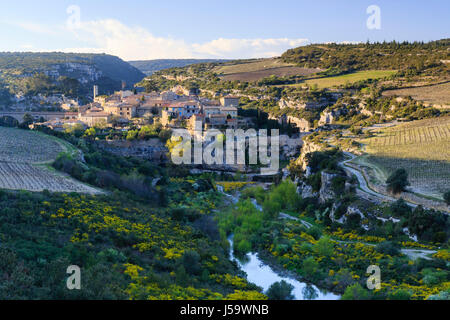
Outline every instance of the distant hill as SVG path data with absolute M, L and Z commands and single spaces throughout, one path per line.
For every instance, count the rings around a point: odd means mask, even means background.
M 129 61 L 130 64 L 138 69 L 147 75 L 151 75 L 156 72 L 162 70 L 166 69 L 183 67 L 194 64 L 207 63 L 216 63 L 225 62 L 229 60 L 205 59 L 157 59 L 155 60 L 147 60 L 133 61 Z
M 72 96 L 84 96 L 91 93 L 93 85 L 98 85 L 100 94 L 112 92 L 121 88 L 123 80 L 128 88 L 132 88 L 134 84 L 142 80 L 145 76 L 141 71 L 115 56 L 103 54 L 47 53 L 0 53 L 0 91 L 7 91 L 12 95 L 18 94 L 23 95 L 62 93 Z
M 284 53 L 281 58 L 283 62 L 296 64 L 303 67 L 328 69 L 333 68 L 342 71 L 369 70 L 407 70 L 420 72 L 427 69 L 436 69 L 435 71 L 439 73 L 448 72 L 442 62 L 449 59 L 450 38 L 426 43 L 420 42 L 395 42 L 348 44 L 315 44 L 291 49 Z

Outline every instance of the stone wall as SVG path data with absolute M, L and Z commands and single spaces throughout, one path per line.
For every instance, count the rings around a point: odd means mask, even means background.
M 137 157 L 146 159 L 155 162 L 159 163 L 164 162 L 167 160 L 166 154 L 168 153 L 168 150 L 164 144 L 158 139 L 151 139 L 147 141 L 131 141 L 123 140 L 101 141 L 96 142 L 101 149 L 117 155 L 128 157 Z

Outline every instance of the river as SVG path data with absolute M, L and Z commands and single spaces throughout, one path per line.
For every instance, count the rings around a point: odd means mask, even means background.
M 338 300 L 340 296 L 320 289 L 313 285 L 298 281 L 292 277 L 281 275 L 275 271 L 267 264 L 260 260 L 257 253 L 249 253 L 242 259 L 237 258 L 234 254 L 233 245 L 233 238 L 231 235 L 228 239 L 230 246 L 230 259 L 236 261 L 240 269 L 246 273 L 248 281 L 255 284 L 260 287 L 266 292 L 273 283 L 282 281 L 283 280 L 292 285 L 294 288 L 292 292 L 295 300 Z M 235 196 L 224 193 L 222 188 L 217 188 L 234 203 L 238 202 L 239 198 Z M 262 211 L 261 205 L 260 207 L 254 199 L 252 201 L 258 210 Z

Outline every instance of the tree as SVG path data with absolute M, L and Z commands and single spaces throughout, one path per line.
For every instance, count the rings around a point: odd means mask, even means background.
M 96 132 L 95 128 L 90 128 L 85 131 L 84 136 L 90 139 L 91 139 L 95 138 L 96 134 Z
M 153 80 L 146 80 L 144 83 L 144 88 L 146 93 L 149 93 L 154 92 L 159 90 L 159 89 L 155 81 Z
M 76 79 L 70 78 L 66 76 L 61 76 L 58 80 L 60 84 L 60 87 L 63 93 L 68 96 L 75 96 L 77 95 L 79 91 L 80 85 L 79 81 Z
M 406 170 L 402 168 L 401 169 L 397 169 L 394 173 L 392 173 L 386 181 L 388 190 L 389 191 L 395 194 L 401 193 L 401 192 L 405 191 L 406 186 L 410 185 L 408 181 L 408 174 Z
M 346 288 L 344 293 L 341 298 L 341 300 L 369 300 L 370 296 L 369 292 L 362 287 L 359 283 L 356 283 Z
M 127 133 L 126 140 L 131 141 L 136 139 L 138 135 L 138 131 L 136 130 L 129 130 Z
M 450 190 L 446 192 L 443 197 L 447 205 L 450 205 Z
M 317 275 L 317 271 L 319 267 L 319 265 L 317 261 L 316 261 L 313 256 L 309 257 L 303 261 L 303 266 L 302 270 L 305 275 L 309 277 L 314 277 Z
M 66 133 L 72 134 L 76 136 L 76 137 L 80 137 L 83 135 L 84 131 L 84 127 L 81 123 L 77 123 L 73 125 L 71 125 L 67 124 L 63 126 L 65 130 Z
M 27 113 L 23 116 L 23 120 L 22 124 L 26 126 L 27 126 L 33 123 L 34 121 L 34 119 L 32 115 L 28 113 Z
M 396 244 L 390 241 L 386 241 L 379 243 L 376 247 L 376 249 L 378 252 L 392 256 L 398 255 L 400 252 L 400 250 Z
M 201 259 L 199 254 L 195 251 L 191 250 L 185 252 L 182 258 L 182 263 L 184 268 L 188 274 L 192 275 L 196 275 L 200 274 L 201 268 L 201 262 L 200 264 Z
M 294 290 L 294 286 L 290 284 L 283 280 L 280 282 L 276 282 L 271 285 L 266 294 L 268 296 L 269 300 L 292 300 L 295 298 L 293 294 L 292 293 L 293 288 Z
M 315 245 L 314 250 L 321 256 L 330 257 L 333 253 L 334 248 L 333 244 L 328 237 L 322 237 Z

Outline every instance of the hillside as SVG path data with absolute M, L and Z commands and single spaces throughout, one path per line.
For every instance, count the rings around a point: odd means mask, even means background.
M 227 60 L 202 59 L 156 59 L 154 60 L 149 60 L 129 61 L 129 64 L 140 70 L 142 72 L 147 75 L 151 75 L 156 72 L 161 70 L 173 68 L 183 67 L 194 64 L 204 63 L 208 63 L 223 62 Z
M 293 63 L 301 66 L 310 68 L 337 69 L 341 71 L 366 70 L 414 70 L 418 72 L 428 69 L 432 69 L 437 73 L 446 72 L 445 61 L 449 59 L 450 55 L 447 49 L 450 43 L 450 39 L 446 39 L 427 43 L 418 42 L 410 43 L 406 42 L 402 43 L 397 42 L 381 43 L 351 44 L 347 45 L 341 44 L 320 44 L 310 45 L 289 50 L 282 55 L 282 60 L 287 63 Z
M 46 53 L 11 53 L 0 53 L 0 83 L 3 94 L 20 95 L 32 95 L 40 93 L 46 94 L 55 93 L 63 93 L 70 96 L 80 96 L 91 93 L 93 84 L 99 85 L 100 93 L 109 93 L 120 88 L 124 80 L 130 89 L 135 83 L 140 81 L 145 75 L 137 69 L 119 58 L 114 56 L 103 54 Z

